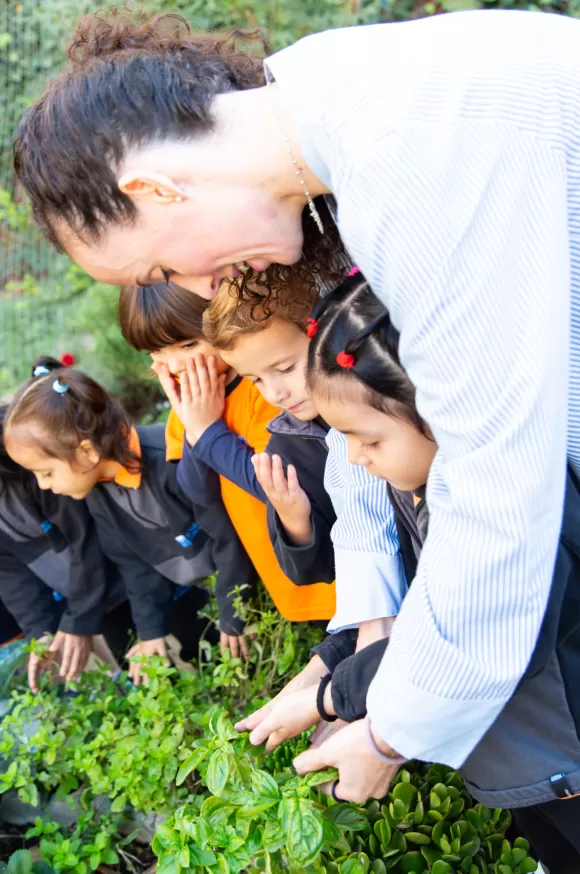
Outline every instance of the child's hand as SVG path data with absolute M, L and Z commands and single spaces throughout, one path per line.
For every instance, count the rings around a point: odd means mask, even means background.
M 296 693 L 306 688 L 315 687 L 317 692 L 320 680 L 329 672 L 321 657 L 316 654 L 311 658 L 309 662 L 274 698 L 261 708 L 238 722 L 235 726 L 236 730 L 240 732 L 248 731 L 255 727 L 268 716 L 277 705 L 280 699 L 288 696 L 292 697 Z
M 237 658 L 241 656 L 244 659 L 248 659 L 250 651 L 250 639 L 243 635 L 229 635 L 225 632 L 221 631 L 220 634 L 220 651 L 223 656 L 226 649 L 229 649 L 232 657 Z
M 147 675 L 143 673 L 143 665 L 138 662 L 130 661 L 131 658 L 137 658 L 145 656 L 149 657 L 155 655 L 159 655 L 168 661 L 168 652 L 164 637 L 145 641 L 139 641 L 127 652 L 126 657 L 129 662 L 128 674 L 134 685 L 138 685 L 142 682 L 147 683 Z
M 74 681 L 85 668 L 92 649 L 92 636 L 76 635 L 58 631 L 53 639 L 49 636 L 42 637 L 40 641 L 50 643 L 48 655 L 44 660 L 33 653 L 29 656 L 28 667 L 28 679 L 31 690 L 36 693 L 38 692 L 38 680 L 41 672 L 58 657 L 60 661 L 60 675 L 68 682 Z
M 312 539 L 311 506 L 308 496 L 300 486 L 294 465 L 288 465 L 287 478 L 285 477 L 281 457 L 277 455 L 269 456 L 266 452 L 253 456 L 252 460 L 257 478 L 269 501 L 276 511 L 287 534 L 289 539 L 293 544 L 301 546 L 309 544 Z
M 153 367 L 171 404 L 174 411 L 184 426 L 188 443 L 193 446 L 211 424 L 220 419 L 223 414 L 225 403 L 225 374 L 218 374 L 214 356 L 195 355 L 194 359 L 187 360 L 187 370 L 180 375 L 180 383 L 176 381 L 165 364 L 155 363 Z
M 270 752 L 285 740 L 296 736 L 319 722 L 320 718 L 316 703 L 318 688 L 317 684 L 278 698 L 274 705 L 264 717 L 262 711 L 258 711 L 250 717 L 245 720 L 245 729 L 250 731 L 250 742 L 254 745 L 259 745 L 266 741 L 266 752 Z

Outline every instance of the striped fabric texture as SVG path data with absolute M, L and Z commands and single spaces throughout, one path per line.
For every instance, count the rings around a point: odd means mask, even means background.
M 401 336 L 401 358 L 417 389 L 418 410 L 432 428 L 439 448 L 428 482 L 430 529 L 415 581 L 404 602 L 388 650 L 368 696 L 369 713 L 376 728 L 401 754 L 460 766 L 512 695 L 531 657 L 547 602 L 561 520 L 566 460 L 580 473 L 580 21 L 533 12 L 484 11 L 457 13 L 414 22 L 335 31 L 309 37 L 266 61 L 270 71 L 289 103 L 305 160 L 338 199 L 338 225 L 349 252 L 389 310 Z

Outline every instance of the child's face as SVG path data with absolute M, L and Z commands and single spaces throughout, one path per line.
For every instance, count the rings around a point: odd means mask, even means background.
M 17 432 L 6 436 L 5 443 L 7 452 L 14 461 L 34 474 L 41 489 L 50 490 L 55 494 L 67 496 L 77 500 L 84 499 L 101 479 L 101 466 L 96 456 L 85 450 L 77 449 L 77 457 L 73 463 L 46 455 L 37 442 L 19 441 Z
M 348 458 L 351 463 L 365 466 L 370 473 L 389 482 L 393 487 L 403 491 L 412 491 L 426 484 L 430 467 L 437 449 L 436 443 L 425 436 L 409 421 L 381 412 L 366 404 L 356 402 L 345 397 L 329 400 L 316 396 L 316 403 L 320 413 L 328 424 L 346 435 L 348 444 Z
M 309 396 L 306 385 L 306 368 L 309 338 L 295 324 L 274 317 L 265 328 L 257 333 L 240 335 L 233 349 L 221 352 L 223 359 L 241 375 L 250 379 L 268 402 L 290 413 L 302 421 L 308 421 L 316 417 L 318 413 Z
M 166 364 L 172 376 L 179 377 L 186 369 L 188 360 L 200 354 L 205 357 L 214 356 L 218 374 L 224 373 L 228 367 L 221 355 L 203 338 L 189 340 L 164 347 L 160 350 L 151 353 L 151 357 L 154 362 Z

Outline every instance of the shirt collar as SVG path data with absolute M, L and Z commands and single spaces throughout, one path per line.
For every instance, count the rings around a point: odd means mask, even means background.
M 136 489 L 140 487 L 141 483 L 141 472 L 132 473 L 122 466 L 114 478 L 114 482 L 124 487 Z M 140 458 L 142 454 L 139 437 L 136 429 L 132 427 L 131 429 L 129 443 L 129 450 Z

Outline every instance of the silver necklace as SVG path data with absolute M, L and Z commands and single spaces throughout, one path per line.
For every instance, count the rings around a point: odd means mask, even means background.
M 304 191 L 307 201 L 310 214 L 317 226 L 320 233 L 324 235 L 325 232 L 322 220 L 318 212 L 313 199 L 308 189 L 302 168 L 299 164 L 297 159 L 293 151 L 290 140 L 286 132 L 279 115 L 275 109 L 274 111 L 275 116 L 286 145 L 287 150 L 291 160 L 295 168 L 295 172 Z M 273 84 L 272 80 L 268 77 L 267 85 L 269 86 Z

